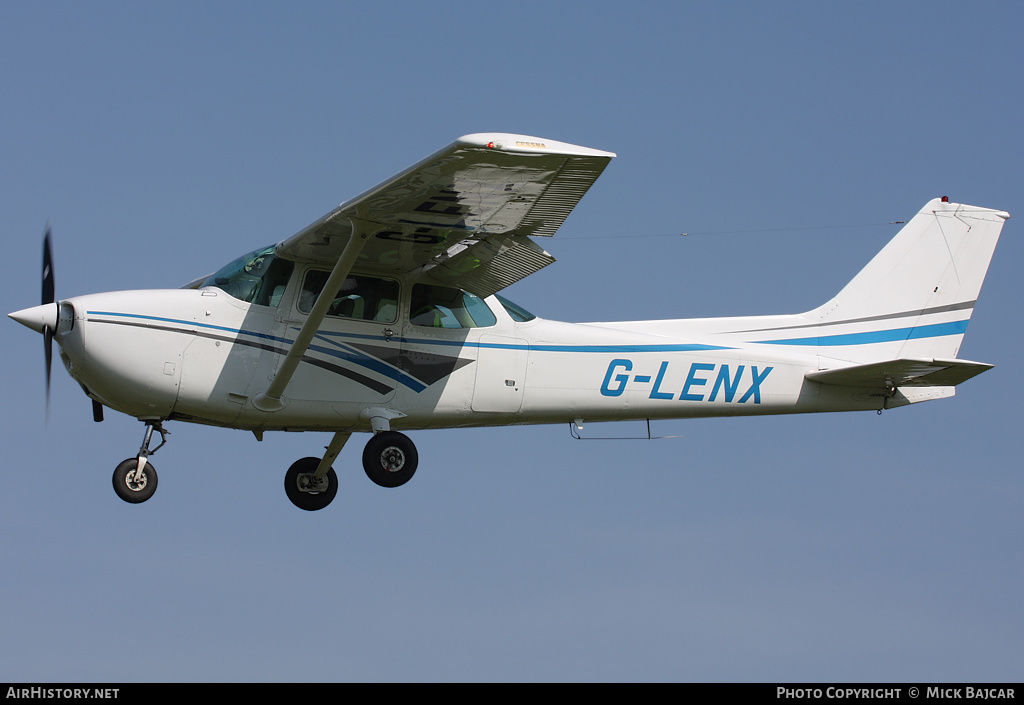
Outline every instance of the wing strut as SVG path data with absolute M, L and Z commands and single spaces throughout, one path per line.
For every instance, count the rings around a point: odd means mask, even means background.
M 261 411 L 272 412 L 285 408 L 281 398 L 284 391 L 317 332 L 326 313 L 351 270 L 358 256 L 366 243 L 369 231 L 366 226 L 371 224 L 358 222 L 352 219 L 353 234 L 340 256 L 306 320 L 266 391 L 253 398 L 253 405 Z

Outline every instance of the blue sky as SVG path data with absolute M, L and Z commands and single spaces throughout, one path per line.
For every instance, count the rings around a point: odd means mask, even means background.
M 110 489 L 112 468 L 139 448 L 143 425 L 115 414 L 94 425 L 88 400 L 58 365 L 46 422 L 41 339 L 10 320 L 5 323 L 0 490 L 0 681 L 481 680 L 1020 681 L 1024 640 L 1021 501 L 1021 312 L 1016 277 L 1021 261 L 1021 6 L 1017 3 L 434 3 L 30 2 L 0 2 L 0 225 L 7 248 L 3 295 L 10 311 L 38 303 L 41 231 L 53 224 L 58 297 L 107 290 L 178 286 L 256 247 L 288 237 L 339 203 L 468 132 L 515 131 L 612 151 L 619 155 L 547 247 L 560 261 L 506 291 L 510 297 L 545 318 L 575 321 L 799 312 L 831 297 L 926 201 L 937 196 L 1011 212 L 960 355 L 997 366 L 961 387 L 956 398 L 883 413 L 660 422 L 654 430 L 685 437 L 666 441 L 578 442 L 561 426 L 414 433 L 421 460 L 416 479 L 399 490 L 380 489 L 364 478 L 356 438 L 337 461 L 340 491 L 329 509 L 313 514 L 295 510 L 282 493 L 282 474 L 295 459 L 320 452 L 326 434 L 252 434 L 173 423 L 169 444 L 154 458 L 161 489 L 146 505 L 126 505 Z

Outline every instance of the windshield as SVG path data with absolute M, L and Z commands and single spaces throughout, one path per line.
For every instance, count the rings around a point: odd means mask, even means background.
M 274 257 L 274 245 L 253 251 L 233 261 L 206 279 L 201 286 L 210 286 L 215 287 L 242 301 L 265 306 L 278 306 L 294 266 L 292 262 Z

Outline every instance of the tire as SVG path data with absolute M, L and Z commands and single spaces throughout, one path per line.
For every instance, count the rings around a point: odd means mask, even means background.
M 393 431 L 384 431 L 373 436 L 364 448 L 363 459 L 364 471 L 373 482 L 382 487 L 398 487 L 409 481 L 415 472 L 418 464 L 418 456 L 415 446 L 411 440 L 403 434 Z
M 135 477 L 138 467 L 138 457 L 127 459 L 118 465 L 114 471 L 112 480 L 115 493 L 126 502 L 134 504 L 145 502 L 154 494 L 157 488 L 158 480 L 157 474 L 153 465 L 146 461 L 140 479 Z
M 336 495 L 338 488 L 338 482 L 336 474 L 333 468 L 329 469 L 326 476 L 328 481 L 327 490 L 320 492 L 301 491 L 299 483 L 308 481 L 308 477 L 300 477 L 300 475 L 307 476 L 315 472 L 320 462 L 320 458 L 308 457 L 299 460 L 292 464 L 286 473 L 284 483 L 287 496 L 294 505 L 306 511 L 316 511 L 329 505 Z

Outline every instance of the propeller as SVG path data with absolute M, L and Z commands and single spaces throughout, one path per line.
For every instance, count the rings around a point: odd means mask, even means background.
M 51 230 L 48 224 L 44 236 L 42 283 L 42 292 L 41 301 L 42 305 L 55 303 L 55 285 L 51 245 Z M 46 398 L 47 416 L 49 412 L 50 386 L 52 359 L 52 347 L 54 331 L 50 325 L 44 324 L 42 332 L 44 339 L 46 390 Z

